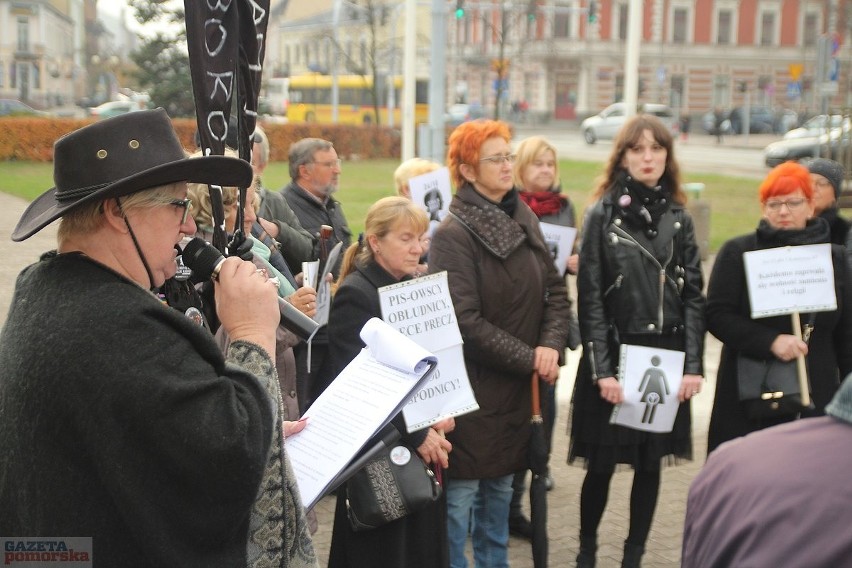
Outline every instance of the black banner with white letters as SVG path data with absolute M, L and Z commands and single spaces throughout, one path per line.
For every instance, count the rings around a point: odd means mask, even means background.
M 228 132 L 231 110 L 236 100 L 239 156 L 249 162 L 252 145 L 249 139 L 255 128 L 257 115 L 257 99 L 260 87 L 270 0 L 184 0 L 188 48 L 200 145 L 204 155 L 223 155 Z M 214 223 L 213 245 L 224 253 L 227 243 L 224 224 L 221 187 L 210 186 Z M 245 198 L 244 188 L 240 188 L 240 208 L 235 229 L 242 227 L 242 208 Z

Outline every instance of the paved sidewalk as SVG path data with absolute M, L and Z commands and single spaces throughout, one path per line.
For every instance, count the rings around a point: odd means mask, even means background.
M 709 335 L 705 357 L 708 381 L 693 407 L 695 461 L 683 466 L 664 470 L 660 500 L 643 564 L 644 568 L 671 568 L 679 566 L 681 538 L 686 496 L 690 482 L 703 463 L 706 452 L 706 434 L 721 344 Z M 557 389 L 558 413 L 551 466 L 556 486 L 549 494 L 550 566 L 572 566 L 578 549 L 579 492 L 584 473 L 583 469 L 565 464 L 568 444 L 567 423 L 570 398 L 578 355 L 572 352 Z M 10 235 L 26 205 L 21 199 L 0 192 L 0 248 L 4 261 L 0 267 L 0 321 L 4 321 L 11 301 L 16 276 L 20 270 L 37 259 L 42 252 L 55 248 L 55 224 L 22 243 L 12 243 Z M 606 512 L 600 528 L 599 568 L 620 566 L 622 544 L 628 529 L 629 492 L 633 473 L 623 472 L 615 475 Z M 321 527 L 313 539 L 324 566 L 330 541 L 334 507 L 334 499 L 327 496 L 316 508 Z M 510 560 L 513 568 L 527 568 L 532 566 L 530 547 L 526 541 L 512 537 L 510 544 Z

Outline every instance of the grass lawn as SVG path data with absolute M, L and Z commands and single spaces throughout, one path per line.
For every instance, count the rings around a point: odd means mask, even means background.
M 700 199 L 710 205 L 710 249 L 715 252 L 727 239 L 752 230 L 757 224 L 760 214 L 757 198 L 758 180 L 706 174 L 691 176 L 687 174 L 683 182 L 699 181 L 707 185 Z M 381 197 L 395 194 L 392 178 L 398 162 L 393 160 L 344 162 L 341 180 L 341 187 L 336 197 L 342 202 L 345 213 L 355 234 L 363 230 L 363 223 L 368 207 Z M 52 163 L 18 162 L 0 162 L 0 191 L 32 200 L 52 185 Z M 580 221 L 596 179 L 604 168 L 603 163 L 573 161 L 560 161 L 560 170 L 564 191 L 575 202 Z M 289 182 L 287 162 L 271 163 L 264 176 L 264 186 L 273 189 L 279 189 Z

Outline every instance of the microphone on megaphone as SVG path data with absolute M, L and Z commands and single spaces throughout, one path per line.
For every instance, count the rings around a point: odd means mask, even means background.
M 199 282 L 209 280 L 217 281 L 222 263 L 226 260 L 220 251 L 197 236 L 184 247 L 182 255 L 183 263 L 193 271 L 193 280 Z M 306 340 L 310 338 L 319 326 L 314 320 L 307 316 L 285 300 L 279 297 L 278 301 L 282 324 L 287 329 L 301 338 Z

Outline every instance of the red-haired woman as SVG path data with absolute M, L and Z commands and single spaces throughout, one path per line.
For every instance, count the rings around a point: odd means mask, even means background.
M 448 507 L 448 530 L 451 567 L 466 567 L 464 551 L 469 528 L 472 532 L 474 560 L 477 566 L 508 566 L 507 556 L 509 507 L 514 473 L 527 467 L 526 454 L 530 431 L 531 377 L 534 370 L 551 385 L 558 376 L 560 358 L 566 345 L 569 310 L 565 282 L 555 268 L 535 215 L 519 198 L 513 183 L 512 155 L 508 125 L 497 121 L 472 121 L 458 126 L 449 138 L 448 163 L 457 191 L 450 205 L 450 213 L 433 235 L 429 266 L 430 272 L 448 271 L 449 286 L 462 336 L 466 369 L 480 407 L 479 411 L 456 418 L 456 429 L 447 436 L 454 448 L 446 488 Z
M 759 187 L 762 216 L 756 231 L 733 239 L 724 244 L 716 258 L 708 286 L 707 316 L 708 330 L 724 344 L 717 376 L 716 391 L 709 429 L 708 452 L 729 440 L 769 426 L 796 419 L 797 415 L 762 421 L 748 419 L 738 397 L 737 355 L 741 354 L 755 359 L 791 361 L 802 353 L 806 358 L 814 408 L 801 416 L 821 415 L 843 379 L 852 369 L 852 285 L 841 245 L 831 245 L 838 310 L 800 315 L 803 322 L 812 320 L 813 330 L 808 344 L 793 335 L 790 315 L 752 319 L 743 260 L 744 252 L 794 245 L 830 243 L 830 226 L 823 218 L 814 216 L 813 190 L 808 168 L 789 161 L 774 168 Z
M 690 399 L 701 390 L 704 325 L 701 267 L 692 220 L 684 209 L 685 195 L 680 186 L 679 169 L 673 153 L 673 135 L 658 118 L 640 114 L 624 124 L 617 137 L 603 177 L 595 193 L 598 200 L 588 211 L 584 225 L 578 275 L 578 313 L 584 351 L 575 382 L 569 462 L 581 461 L 588 467 L 581 493 L 579 567 L 594 567 L 598 527 L 606 506 L 611 478 L 618 463 L 634 468 L 630 507 L 630 528 L 625 543 L 622 567 L 639 567 L 652 521 L 660 484 L 660 471 L 663 460 L 692 459 Z M 618 379 L 619 349 L 624 344 L 682 351 L 685 355 L 684 374 L 676 399 L 681 402 L 671 433 L 653 433 L 610 424 L 613 407 L 624 401 L 624 390 Z

